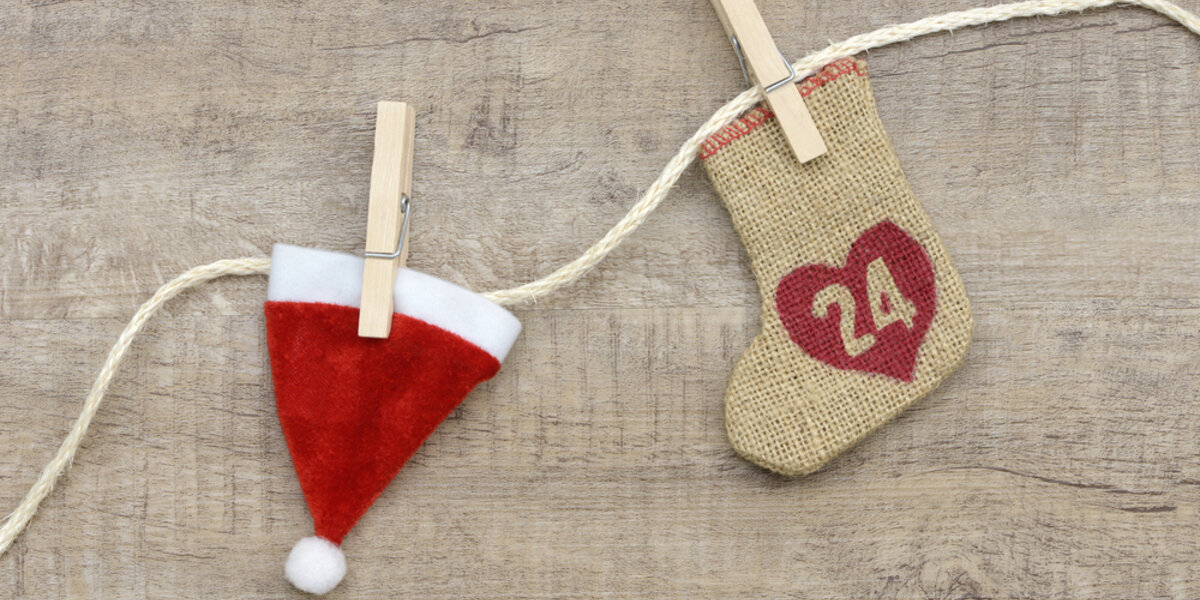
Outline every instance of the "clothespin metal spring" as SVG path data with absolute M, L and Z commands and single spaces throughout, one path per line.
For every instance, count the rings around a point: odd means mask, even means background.
M 411 204 L 411 198 L 406 194 L 402 194 L 400 202 L 400 212 L 403 220 L 395 252 L 390 253 L 366 251 L 362 254 L 366 258 L 373 258 L 394 259 L 399 258 L 403 251 L 407 234 L 409 227 Z
M 796 73 L 790 62 L 786 58 L 780 50 L 780 58 L 788 71 L 789 75 L 769 85 L 763 87 L 764 95 L 769 93 L 795 80 Z M 754 85 L 750 77 L 746 64 L 744 55 L 737 35 L 731 35 L 731 42 L 733 47 L 746 84 L 750 87 Z

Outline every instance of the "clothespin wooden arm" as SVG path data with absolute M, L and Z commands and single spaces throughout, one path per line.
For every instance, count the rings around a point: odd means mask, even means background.
M 767 104 L 775 115 L 793 152 L 802 164 L 826 152 L 826 146 L 796 86 L 794 71 L 778 49 L 753 0 L 711 0 L 714 7 L 738 55 L 744 71 L 763 89 Z
M 415 135 L 415 117 L 413 109 L 404 102 L 380 102 L 378 106 L 369 197 L 367 235 L 358 333 L 360 337 L 386 338 L 390 333 L 394 308 L 394 288 L 397 268 L 405 266 L 408 250 L 408 232 L 411 215 L 411 202 L 413 171 L 413 150 Z

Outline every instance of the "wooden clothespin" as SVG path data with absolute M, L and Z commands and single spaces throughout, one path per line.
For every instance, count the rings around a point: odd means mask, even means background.
M 394 290 L 397 268 L 405 266 L 408 250 L 407 235 L 411 218 L 411 201 L 413 170 L 413 150 L 415 134 L 415 116 L 412 108 L 403 102 L 378 102 L 370 187 L 363 279 L 358 332 L 360 337 L 385 338 L 389 337 L 394 307 Z
M 753 77 L 754 83 L 762 87 L 768 105 L 774 113 L 793 152 L 802 164 L 826 152 L 827 148 L 794 82 L 796 73 L 775 44 L 753 0 L 711 0 L 714 7 L 733 45 L 747 82 Z

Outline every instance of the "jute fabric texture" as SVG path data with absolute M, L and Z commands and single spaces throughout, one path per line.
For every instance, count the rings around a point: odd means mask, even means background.
M 972 322 L 964 286 L 928 218 L 911 191 L 876 112 L 864 61 L 847 58 L 831 63 L 798 85 L 830 151 L 805 165 L 795 159 L 769 109 L 757 107 L 701 144 L 700 157 L 747 251 L 762 298 L 761 331 L 740 359 L 730 377 L 725 398 L 726 428 L 737 453 L 763 467 L 789 476 L 814 472 L 936 387 L 962 362 L 970 341 Z

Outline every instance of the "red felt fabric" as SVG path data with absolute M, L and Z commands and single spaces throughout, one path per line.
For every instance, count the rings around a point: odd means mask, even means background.
M 316 534 L 338 544 L 428 436 L 477 384 L 492 377 L 501 365 L 495 357 L 459 336 L 406 315 L 394 314 L 391 336 L 386 339 L 361 338 L 357 335 L 358 309 L 322 303 L 266 302 L 265 307 L 268 343 L 279 418 L 315 527 Z
M 793 342 L 812 357 L 836 368 L 883 374 L 907 382 L 913 381 L 918 350 L 932 322 L 936 309 L 935 270 L 921 245 L 901 228 L 889 221 L 883 221 L 863 232 L 851 246 L 844 266 L 839 268 L 819 264 L 801 266 L 784 277 L 776 288 L 776 304 L 781 320 Z M 916 308 L 912 329 L 897 320 L 877 331 L 869 307 L 866 272 L 869 263 L 878 258 L 883 259 L 898 289 Z M 814 298 L 822 289 L 835 284 L 845 285 L 853 297 L 853 307 L 833 305 L 824 318 L 814 314 Z M 855 337 L 871 334 L 877 340 L 870 349 L 857 356 L 849 356 L 842 337 L 841 319 L 853 319 Z M 881 307 L 890 311 L 891 299 L 882 296 Z

